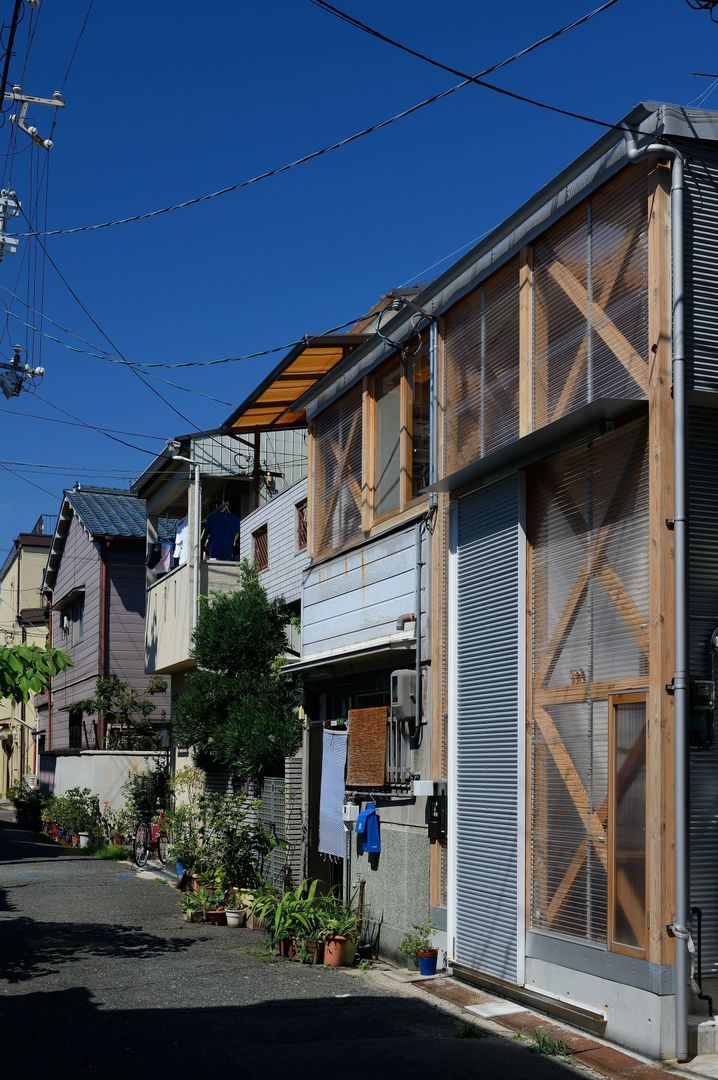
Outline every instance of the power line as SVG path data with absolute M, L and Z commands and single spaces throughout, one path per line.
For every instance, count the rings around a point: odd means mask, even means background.
M 43 397 L 39 393 L 35 392 L 34 396 L 47 405 L 76 421 L 86 428 L 94 431 L 105 436 L 111 440 L 127 447 L 152 456 L 156 456 L 153 452 L 145 448 L 129 442 L 119 436 L 111 434 L 108 430 L 84 420 L 53 402 Z
M 79 421 L 64 420 L 45 416 L 40 416 L 36 414 L 8 408 L 0 408 L 1 413 L 29 418 L 47 423 L 84 428 L 86 427 L 86 423 Z M 105 431 L 111 433 L 131 436 L 155 441 L 166 442 L 165 436 L 153 435 L 120 429 L 106 428 Z
M 217 190 L 157 209 L 99 223 L 48 230 L 38 235 L 49 236 L 69 235 L 99 230 L 146 220 L 207 202 L 233 192 L 245 189 L 255 184 L 282 174 L 339 149 L 387 127 L 455 93 L 472 83 L 476 83 L 491 91 L 524 103 L 607 129 L 625 132 L 625 127 L 539 101 L 484 81 L 483 76 L 513 62 L 544 43 L 587 21 L 619 1 L 609 0 L 604 5 L 528 47 L 475 75 L 456 72 L 461 75 L 461 82 L 417 103 L 382 121 L 378 122 L 335 142 L 282 165 Z M 453 68 L 443 65 L 417 53 L 422 58 L 453 73 Z M 390 43 L 409 52 L 409 48 L 387 38 Z M 39 234 L 33 233 L 18 233 L 10 235 L 25 237 Z M 369 28 L 369 32 L 380 35 Z
M 54 335 L 42 331 L 5 307 L 5 313 L 30 329 L 39 333 L 72 352 L 89 356 L 93 358 L 133 368 L 151 369 L 177 369 L 197 367 L 208 367 L 250 360 L 285 351 L 303 344 L 309 346 L 313 340 L 336 333 L 368 318 L 374 313 L 370 312 L 353 318 L 317 334 L 308 334 L 293 341 L 240 356 L 225 357 L 203 361 L 190 361 L 177 363 L 132 361 L 116 356 L 87 350 L 71 345 Z
M 482 76 L 505 66 L 506 61 L 475 75 L 468 74 L 459 69 L 441 62 L 392 38 L 324 0 L 309 0 L 316 6 L 375 38 L 450 74 L 457 75 L 466 80 L 467 84 L 471 83 L 501 95 L 546 111 L 612 130 L 627 131 L 624 127 L 542 101 L 485 81 Z M 603 5 L 566 27 L 549 35 L 532 47 L 525 49 L 516 57 L 524 55 L 540 44 L 554 39 L 569 30 L 588 21 L 616 4 L 620 0 L 608 0 Z
M 49 253 L 41 239 L 38 235 L 36 240 L 56 273 L 67 290 L 91 322 L 121 359 L 127 363 L 127 359 L 119 348 L 106 333 L 81 299 L 74 288 L 70 284 L 57 263 Z M 135 368 L 131 367 L 133 374 L 177 416 L 191 427 L 197 429 L 197 425 L 178 409 L 156 388 L 149 384 L 146 380 Z M 90 1 L 90 10 L 94 1 Z
M 25 483 L 50 496 L 51 498 L 56 499 L 57 497 L 56 493 L 51 492 L 47 489 L 37 484 L 31 480 L 17 472 L 3 463 L 0 463 L 0 468 L 13 475 Z

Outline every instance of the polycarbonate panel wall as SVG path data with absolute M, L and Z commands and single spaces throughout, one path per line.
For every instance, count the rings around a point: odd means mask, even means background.
M 349 392 L 335 404 L 317 417 L 314 428 L 314 475 L 309 479 L 313 486 L 314 498 L 310 501 L 311 511 L 314 515 L 314 555 L 320 557 L 337 549 L 361 535 L 362 467 L 362 387 L 358 386 Z
M 603 944 L 607 933 L 608 695 L 619 689 L 644 689 L 648 679 L 648 479 L 647 424 L 637 421 L 541 463 L 528 475 L 532 626 L 531 779 L 531 927 Z

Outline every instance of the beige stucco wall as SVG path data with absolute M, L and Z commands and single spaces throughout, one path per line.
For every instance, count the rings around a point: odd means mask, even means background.
M 35 550 L 24 546 L 21 553 L 17 553 L 0 581 L 0 639 L 4 645 L 18 645 L 24 642 L 44 647 L 47 637 L 47 630 L 45 626 L 23 628 L 17 622 L 18 612 L 24 608 L 38 608 L 42 606 L 42 599 L 39 591 L 47 556 L 47 548 Z M 19 784 L 23 776 L 34 771 L 34 741 L 31 731 L 19 722 L 23 719 L 33 730 L 37 722 L 32 697 L 25 705 L 3 698 L 0 702 L 0 797 L 4 796 L 8 787 Z

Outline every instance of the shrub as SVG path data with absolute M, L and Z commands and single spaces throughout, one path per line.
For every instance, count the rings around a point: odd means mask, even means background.
M 157 760 L 142 775 L 130 774 L 122 788 L 127 816 L 131 823 L 131 832 L 140 820 L 148 820 L 155 815 L 158 804 L 166 807 L 169 799 L 169 768 L 165 761 Z

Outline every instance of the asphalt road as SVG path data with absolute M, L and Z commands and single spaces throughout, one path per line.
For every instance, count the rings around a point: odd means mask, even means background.
M 171 1077 L 313 1078 L 332 1072 L 343 1080 L 366 1080 L 373 1075 L 426 1080 L 468 1077 L 480 1080 L 568 1080 L 577 1074 L 561 1062 L 530 1052 L 526 1045 L 491 1036 L 478 1039 L 457 1037 L 461 1022 L 428 1000 L 396 991 L 371 974 L 307 967 L 287 961 L 267 962 L 261 954 L 262 935 L 249 931 L 187 925 L 181 919 L 178 893 L 169 885 L 137 877 L 127 866 L 75 855 L 10 823 L 10 814 L 0 810 L 0 1067 L 4 1077 Z

